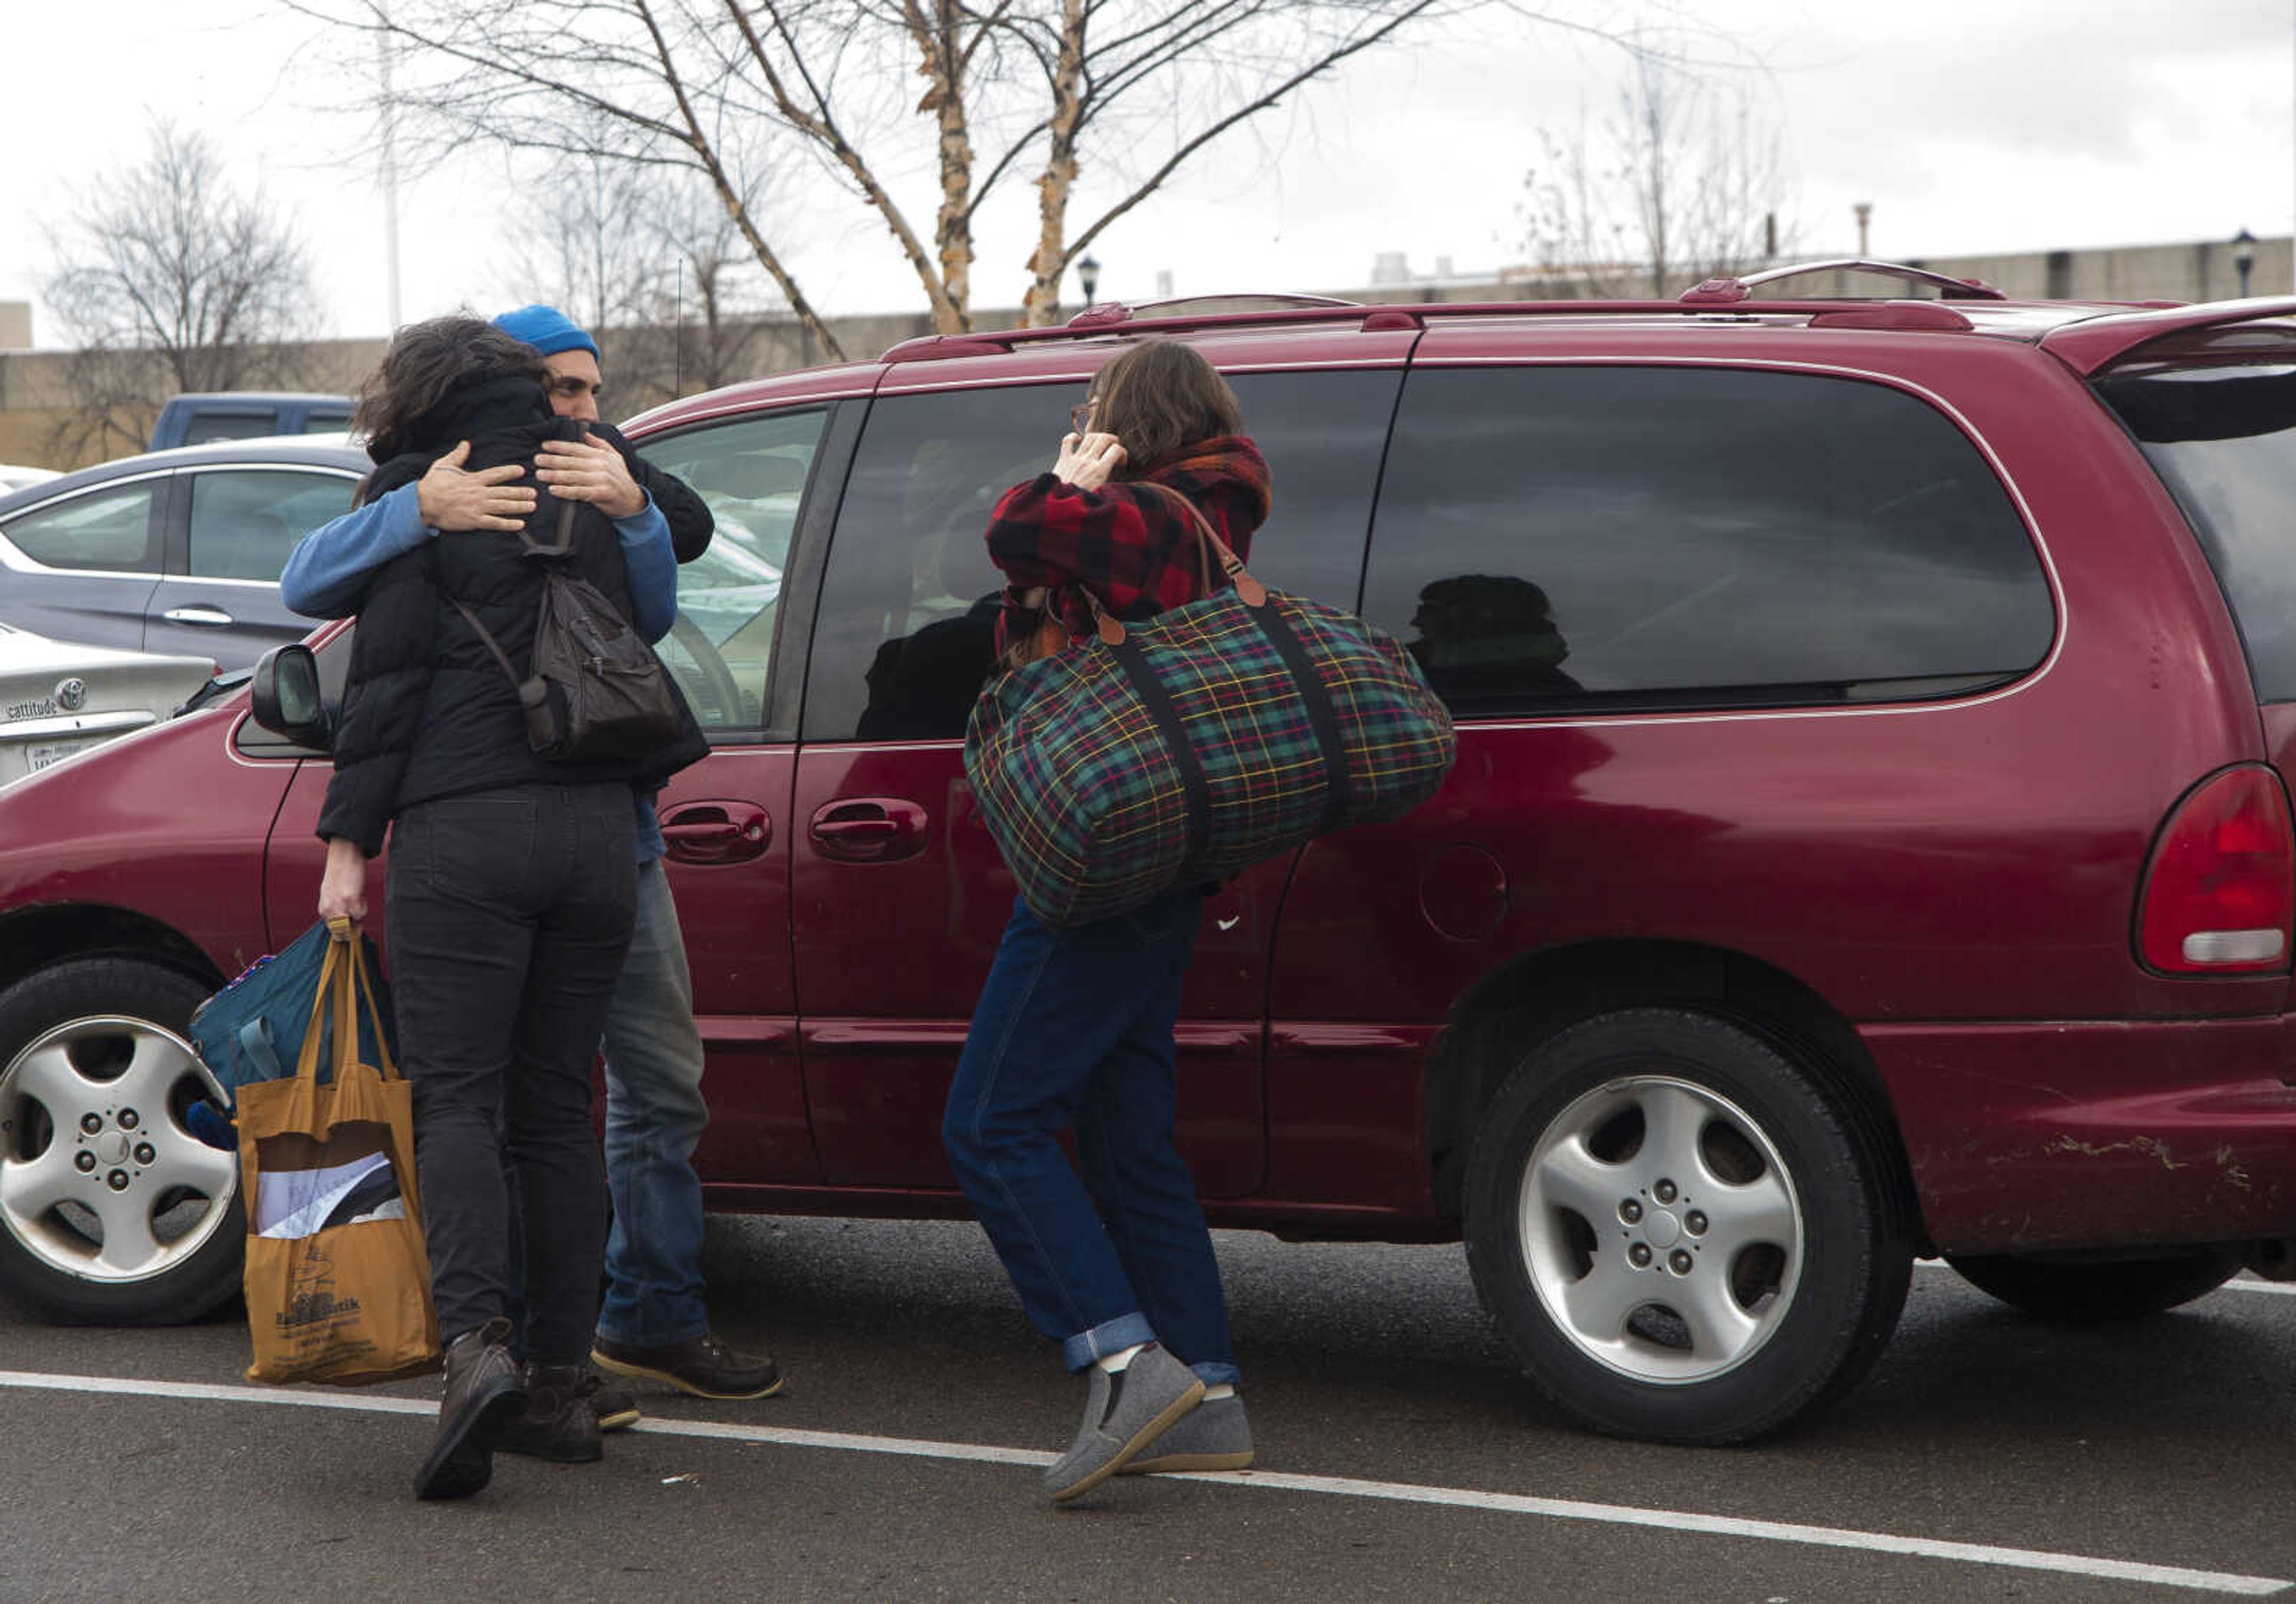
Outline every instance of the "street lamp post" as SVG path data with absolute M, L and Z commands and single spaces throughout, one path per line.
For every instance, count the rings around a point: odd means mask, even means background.
M 2234 249 L 2233 260 L 2236 276 L 2238 295 L 2242 298 L 2249 297 L 2251 271 L 2255 258 L 2254 247 L 2255 238 L 2244 225 L 2231 241 Z
M 1094 306 L 1101 266 L 1092 255 L 1086 254 L 1078 263 L 1078 276 L 1084 297 L 1084 303 L 1086 308 Z

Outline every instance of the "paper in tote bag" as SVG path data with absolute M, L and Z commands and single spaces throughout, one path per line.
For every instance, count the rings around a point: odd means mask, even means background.
M 239 1087 L 237 1120 L 248 1233 L 243 1281 L 253 1348 L 249 1380 L 361 1385 L 433 1371 L 441 1358 L 416 1187 L 410 1088 L 382 1046 L 373 1066 L 364 1062 L 355 1016 L 363 1002 L 380 1047 L 382 1038 L 373 982 L 358 945 L 338 939 L 325 953 L 294 1075 Z M 323 1035 L 332 1045 L 332 1079 L 322 1084 L 317 1075 Z
M 1143 482 L 1180 505 L 1233 584 L 1138 625 L 1113 620 L 1086 591 L 1099 622 L 1095 636 L 1000 675 L 974 705 L 964 749 L 965 769 L 982 814 L 1032 913 L 1053 929 L 1085 923 L 1136 909 L 1177 885 L 1212 883 L 1335 829 L 1398 819 L 1437 791 L 1454 760 L 1450 716 L 1400 642 L 1341 610 L 1263 586 L 1177 490 Z

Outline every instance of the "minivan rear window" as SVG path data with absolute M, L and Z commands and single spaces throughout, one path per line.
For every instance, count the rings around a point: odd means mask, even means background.
M 2034 544 L 2003 486 L 1970 438 L 1920 397 L 1879 383 L 1763 370 L 1654 365 L 1532 364 L 1414 371 L 1406 381 L 1375 512 L 1363 615 L 1403 640 L 1460 716 L 1904 700 L 1963 693 L 2014 677 L 2045 658 L 2055 631 L 2053 601 Z
M 2158 368 L 2104 378 L 2095 388 L 2136 439 L 2197 534 L 2241 632 L 2260 702 L 2296 701 L 2296 361 L 2284 359 Z

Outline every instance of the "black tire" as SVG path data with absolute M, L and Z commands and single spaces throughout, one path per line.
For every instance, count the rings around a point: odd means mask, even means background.
M 2038 1319 L 2076 1325 L 2140 1319 L 2186 1304 L 2218 1289 L 2241 1268 L 2240 1256 L 2227 1248 L 2199 1248 L 2166 1256 L 2130 1261 L 2079 1262 L 2015 1256 L 1947 1256 L 1946 1262 L 1959 1274 L 1987 1294 Z
M 1864 1376 L 1885 1346 L 1902 1309 L 1911 1273 L 1912 1244 L 1870 1151 L 1854 1139 L 1833 1090 L 1746 1028 L 1691 1011 L 1652 1007 L 1599 1015 L 1546 1040 L 1511 1075 L 1484 1113 L 1472 1148 L 1464 1196 L 1469 1266 L 1480 1297 L 1538 1389 L 1560 1410 L 1603 1433 L 1666 1443 L 1721 1445 L 1768 1436 L 1833 1403 Z
M 0 1191 L 0 1285 L 31 1314 L 54 1322 L 137 1325 L 185 1322 L 204 1317 L 239 1292 L 245 1224 L 237 1193 L 236 1159 L 197 1142 L 182 1123 L 189 1103 L 217 1090 L 183 1039 L 189 1018 L 210 987 L 163 963 L 123 955 L 70 960 L 39 970 L 0 994 L 0 1182 L 16 1179 L 15 1191 Z M 117 1247 L 122 1262 L 109 1264 L 86 1223 L 97 1218 L 91 1205 L 140 1212 L 151 1251 L 139 1254 L 135 1233 L 123 1232 Z M 72 1197 L 43 1209 L 32 1165 L 53 1149 L 60 1162 L 94 1155 L 84 1174 L 75 1168 Z

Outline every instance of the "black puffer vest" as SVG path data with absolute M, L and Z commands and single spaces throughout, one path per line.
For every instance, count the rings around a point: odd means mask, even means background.
M 587 503 L 562 503 L 531 476 L 541 441 L 574 436 L 576 425 L 553 416 L 540 387 L 524 380 L 497 380 L 448 398 L 459 404 L 422 420 L 422 448 L 395 455 L 371 476 L 362 494 L 370 498 L 420 478 L 439 454 L 469 438 L 471 471 L 514 462 L 526 466 L 538 502 L 528 522 L 535 540 L 554 543 L 562 506 L 573 505 L 574 550 L 567 559 L 529 556 L 514 533 L 446 532 L 378 570 L 361 609 L 334 750 L 336 767 L 317 827 L 321 837 L 348 837 L 371 856 L 380 850 L 386 824 L 401 810 L 422 801 L 522 784 L 620 782 L 649 789 L 705 754 L 708 745 L 688 711 L 682 738 L 641 760 L 580 765 L 547 761 L 531 751 L 514 687 L 455 603 L 469 606 L 514 666 L 523 667 L 531 655 L 545 561 L 569 563 L 629 617 L 630 604 L 618 530 Z

